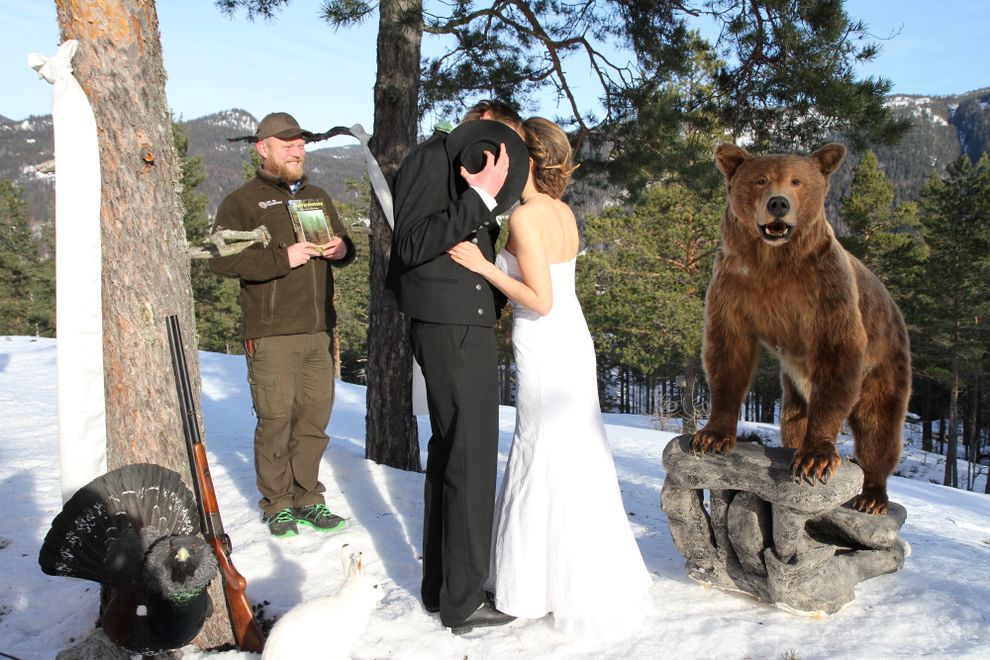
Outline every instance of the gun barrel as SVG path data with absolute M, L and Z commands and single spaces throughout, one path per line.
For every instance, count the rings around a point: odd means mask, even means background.
M 182 338 L 177 316 L 171 315 L 166 318 L 171 359 L 174 372 L 183 428 L 192 474 L 192 483 L 200 514 L 203 536 L 212 547 L 221 569 L 228 611 L 236 642 L 241 650 L 260 653 L 264 645 L 264 638 L 245 593 L 247 582 L 236 569 L 230 559 L 231 546 L 229 538 L 223 529 L 218 503 L 210 472 L 206 451 L 199 429 L 198 420 L 182 343 Z

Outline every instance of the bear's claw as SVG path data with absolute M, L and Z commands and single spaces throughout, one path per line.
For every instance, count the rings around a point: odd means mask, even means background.
M 833 446 L 827 449 L 808 450 L 800 449 L 796 452 L 792 461 L 791 474 L 800 481 L 806 481 L 813 485 L 816 481 L 823 484 L 827 483 L 829 478 L 835 474 L 841 463 L 841 459 Z
M 862 493 L 856 497 L 853 503 L 853 508 L 861 512 L 876 515 L 884 515 L 888 512 L 889 502 L 885 489 L 864 488 Z
M 703 429 L 695 433 L 691 445 L 693 450 L 702 457 L 705 453 L 718 454 L 729 452 L 734 447 L 736 438 L 732 435 Z

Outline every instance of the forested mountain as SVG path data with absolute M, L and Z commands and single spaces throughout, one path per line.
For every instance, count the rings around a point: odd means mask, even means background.
M 913 126 L 903 140 L 894 147 L 877 146 L 874 150 L 884 172 L 895 188 L 895 202 L 916 199 L 921 186 L 935 168 L 940 172 L 964 151 L 974 159 L 990 147 L 990 87 L 957 95 L 940 97 L 899 95 L 889 96 L 889 103 L 899 116 L 911 119 Z M 198 190 L 207 197 L 207 212 L 213 214 L 222 198 L 244 180 L 244 164 L 250 161 L 251 145 L 244 142 L 229 143 L 226 138 L 252 133 L 259 120 L 243 110 L 233 109 L 179 123 L 189 135 L 189 155 L 202 157 L 207 177 Z M 53 212 L 53 175 L 39 172 L 36 166 L 51 159 L 53 146 L 51 116 L 33 117 L 17 121 L 0 116 L 0 180 L 9 180 L 24 187 L 31 225 L 49 220 Z M 366 174 L 364 160 L 354 140 L 344 135 L 331 139 L 307 154 L 307 169 L 314 183 L 327 189 L 334 198 L 352 202 L 356 200 L 355 193 L 347 188 L 347 181 L 362 179 Z M 854 167 L 861 154 L 851 152 L 834 177 L 829 199 L 830 217 L 837 220 L 838 200 L 847 192 Z M 571 200 L 581 211 L 598 212 L 610 193 L 600 193 L 584 185 L 573 193 L 581 198 Z M 318 131 L 332 127 L 306 127 Z
M 40 222 L 50 221 L 54 215 L 54 173 L 43 173 L 39 166 L 53 158 L 53 135 L 51 115 L 39 117 L 33 116 L 21 121 L 16 121 L 0 116 L 0 180 L 9 181 L 23 188 L 23 195 L 26 202 L 29 224 L 35 228 Z
M 965 152 L 975 162 L 990 146 L 990 87 L 958 95 L 941 97 L 899 95 L 889 96 L 888 102 L 899 118 L 909 118 L 913 127 L 895 147 L 876 146 L 872 148 L 888 180 L 894 185 L 895 203 L 917 199 L 920 187 L 936 168 L 942 174 L 946 166 Z M 860 161 L 861 153 L 850 153 L 840 168 L 833 176 L 829 200 L 830 218 L 837 219 L 838 200 L 847 193 L 854 166 Z

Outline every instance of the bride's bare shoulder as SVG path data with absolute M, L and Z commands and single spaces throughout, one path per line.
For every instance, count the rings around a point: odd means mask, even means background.
M 558 200 L 543 196 L 537 196 L 537 197 L 517 206 L 510 215 L 510 223 L 513 218 L 522 219 L 547 219 L 551 218 L 558 212 L 560 207 L 568 208 L 564 203 Z
M 541 205 L 530 202 L 529 203 L 517 205 L 510 215 L 509 220 L 510 229 L 521 224 L 532 224 L 540 219 L 543 214 L 539 206 Z

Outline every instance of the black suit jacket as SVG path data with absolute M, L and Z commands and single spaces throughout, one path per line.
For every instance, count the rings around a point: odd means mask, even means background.
M 446 251 L 463 240 L 473 240 L 489 260 L 494 262 L 494 248 L 500 229 L 495 217 L 477 192 L 469 187 L 450 165 L 445 148 L 446 134 L 437 132 L 406 156 L 393 178 L 394 222 L 389 270 L 386 287 L 392 294 L 402 312 L 411 317 L 425 322 L 485 326 L 494 326 L 504 298 L 484 278 L 455 263 Z

